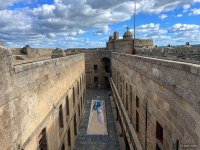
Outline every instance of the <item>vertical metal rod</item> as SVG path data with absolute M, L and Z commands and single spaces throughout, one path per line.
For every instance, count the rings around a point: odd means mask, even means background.
M 135 36 L 136 30 L 135 32 L 136 26 L 136 0 L 133 2 L 135 2 L 134 7 L 134 39 L 135 41 Z
M 136 30 L 135 32 L 136 28 L 136 0 L 134 0 L 134 35 L 133 48 L 133 54 L 135 54 L 135 36 Z

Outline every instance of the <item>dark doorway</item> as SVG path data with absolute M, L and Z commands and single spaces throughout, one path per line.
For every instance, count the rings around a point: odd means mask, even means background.
M 109 88 L 110 86 L 108 78 L 111 76 L 111 68 L 110 70 L 111 63 L 110 59 L 106 57 L 102 58 L 101 60 L 104 70 L 104 84 L 106 88 Z
M 95 87 L 98 87 L 98 77 L 96 75 L 94 78 L 94 83 Z
M 108 65 L 105 65 L 105 68 L 104 68 L 106 72 L 110 73 L 108 72 L 110 72 L 109 68 L 110 69 Z
M 107 73 L 111 73 L 110 67 L 111 65 L 110 59 L 106 57 L 105 57 L 101 59 L 102 65 L 103 63 L 104 71 Z

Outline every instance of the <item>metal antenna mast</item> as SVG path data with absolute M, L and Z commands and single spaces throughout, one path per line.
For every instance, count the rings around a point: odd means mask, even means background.
M 133 54 L 135 54 L 135 40 L 136 26 L 136 0 L 134 0 L 134 35 L 133 48 Z

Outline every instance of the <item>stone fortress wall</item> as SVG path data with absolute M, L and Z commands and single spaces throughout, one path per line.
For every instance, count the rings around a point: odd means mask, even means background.
M 198 150 L 200 147 L 200 102 L 200 91 L 198 87 L 200 86 L 200 50 L 198 46 L 197 47 L 188 45 L 179 47 L 154 47 L 150 40 L 144 40 L 139 44 L 137 43 L 137 39 L 135 39 L 135 50 L 133 50 L 133 40 L 131 33 L 126 31 L 122 39 L 118 39 L 115 32 L 114 36 L 109 38 L 106 49 L 111 50 L 111 61 L 112 75 L 110 79 L 111 86 L 113 93 L 117 117 L 116 118 L 121 127 L 119 131 L 125 142 L 126 147 L 132 149 L 135 147 L 138 149 L 146 149 L 151 150 L 155 149 L 168 150 L 173 150 L 178 147 Z M 162 131 L 162 137 L 158 137 L 160 135 Z
M 105 68 L 104 59 L 108 59 L 111 60 L 111 51 L 106 50 L 103 48 L 99 49 L 100 48 L 96 49 L 89 49 L 77 50 L 81 53 L 85 53 L 85 57 L 86 79 L 87 86 L 88 88 L 97 87 L 103 88 L 107 87 L 106 77 L 106 73 Z M 96 84 L 94 81 L 96 77 L 98 80 L 98 82 Z M 96 68 L 95 70 L 95 66 L 96 64 Z
M 64 57 L 53 59 L 47 59 L 29 62 L 24 61 L 17 64 L 13 63 L 16 61 L 13 56 L 10 50 L 2 48 L 0 50 L 0 111 L 0 149 L 20 149 L 31 150 L 38 149 L 39 145 L 39 140 L 42 130 L 46 129 L 48 149 L 51 150 L 61 149 L 64 144 L 66 148 L 72 147 L 75 140 L 75 134 L 77 131 L 83 114 L 85 91 L 85 58 L 84 54 L 76 54 Z M 69 115 L 67 115 L 67 98 L 68 100 Z M 62 114 L 62 121 L 60 117 Z M 68 138 L 70 138 L 70 144 Z
M 125 53 L 133 54 L 132 53 L 133 47 L 135 44 L 135 48 L 149 47 L 153 47 L 153 40 L 149 39 L 135 39 L 135 41 L 132 37 L 132 33 L 128 30 L 124 33 L 123 38 L 124 39 L 119 39 L 119 34 L 118 32 L 114 32 L 113 36 L 111 36 L 110 35 L 109 40 L 106 44 L 106 49 L 114 52 Z
M 160 149 L 166 150 L 171 150 L 175 149 L 177 139 L 179 142 L 180 146 L 186 146 L 193 145 L 195 150 L 199 149 L 200 139 L 200 102 L 199 104 L 200 96 L 199 88 L 200 84 L 200 65 L 189 64 L 173 61 L 140 56 L 135 55 L 135 56 L 126 54 L 112 53 L 112 78 L 121 98 L 127 113 L 136 132 L 143 149 L 145 149 L 145 135 L 147 135 L 147 149 L 151 150 L 156 149 L 156 145 L 158 145 Z M 156 133 L 156 124 L 157 122 L 163 127 L 163 137 L 162 141 L 158 140 Z M 136 120 L 136 112 L 139 116 L 138 123 Z M 139 128 L 137 132 L 136 124 L 139 124 Z M 139 104 L 137 107 L 136 100 L 138 98 Z M 123 129 L 128 133 L 129 129 Z M 145 119 L 147 113 L 147 120 Z M 146 122 L 147 124 L 147 131 L 146 128 Z M 132 141 L 128 142 L 132 144 Z
M 45 57 L 49 57 L 50 59 L 51 54 L 53 49 L 43 48 L 34 48 L 28 47 L 24 47 L 22 48 L 13 48 L 9 50 L 11 50 L 13 55 L 15 56 L 16 55 L 27 55 L 28 58 Z
M 176 48 L 168 47 L 150 48 L 136 48 L 136 50 L 135 54 L 138 55 L 150 57 L 160 58 L 163 59 L 167 59 L 177 61 L 179 61 L 191 63 L 195 63 L 199 64 L 200 62 L 200 47 L 184 46 L 180 47 L 174 47 Z

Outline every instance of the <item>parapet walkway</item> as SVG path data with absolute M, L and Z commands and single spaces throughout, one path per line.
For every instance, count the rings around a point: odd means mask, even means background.
M 120 150 L 120 146 L 119 144 L 118 137 L 115 124 L 113 115 L 112 110 L 110 99 L 108 94 L 109 92 L 109 90 L 97 89 L 87 89 L 86 96 L 85 108 L 85 112 L 83 116 L 83 119 L 81 123 L 80 128 L 78 132 L 78 136 L 77 136 L 74 148 L 74 150 Z M 87 130 L 90 112 L 91 102 L 93 99 L 97 98 L 97 96 L 101 97 L 99 98 L 105 100 L 106 107 L 106 111 L 107 125 L 108 135 L 87 135 Z

